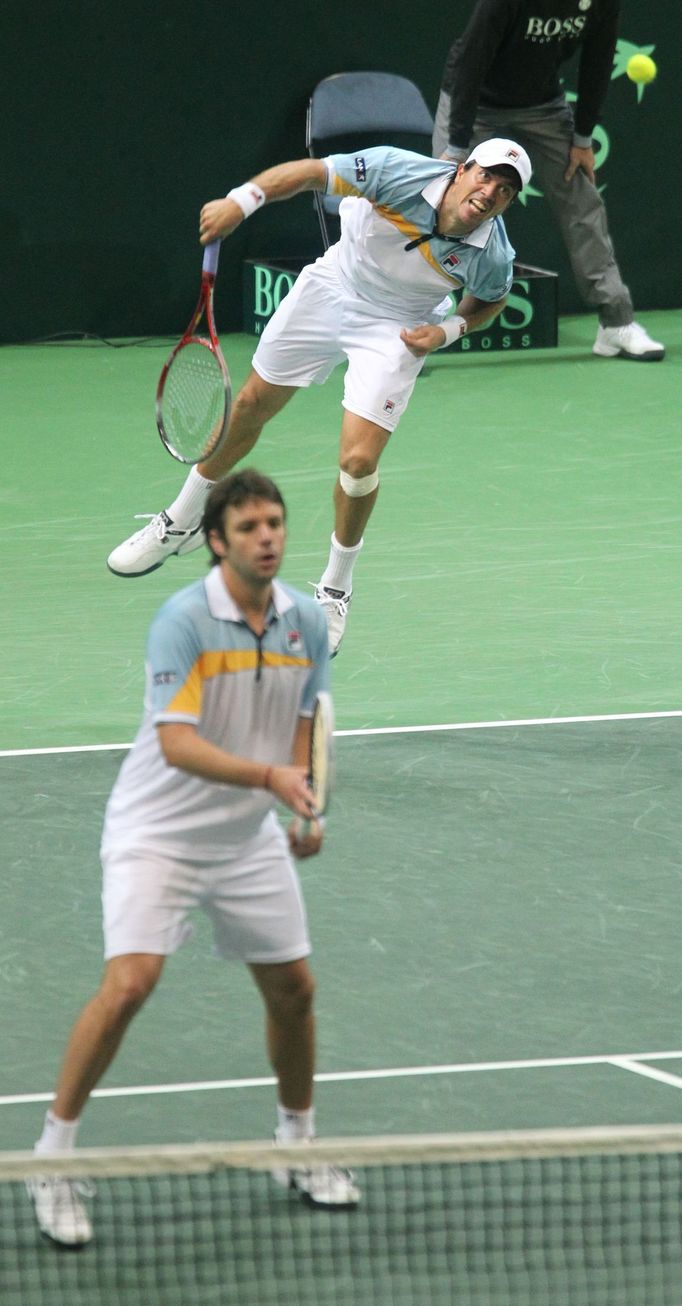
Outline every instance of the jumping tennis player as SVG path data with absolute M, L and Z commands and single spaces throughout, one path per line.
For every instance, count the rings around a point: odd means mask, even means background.
M 313 600 L 277 580 L 285 543 L 285 506 L 274 482 L 247 469 L 216 484 L 206 503 L 202 526 L 212 557 L 211 573 L 166 601 L 151 626 L 148 643 L 146 707 L 141 728 L 119 774 L 107 806 L 102 843 L 105 967 L 100 989 L 82 1011 L 72 1031 L 58 1083 L 36 1150 L 44 1154 L 73 1150 L 84 1104 L 116 1053 L 129 1024 L 159 980 L 166 960 L 186 939 L 188 910 L 201 905 L 212 919 L 217 952 L 248 964 L 266 1006 L 268 1048 L 278 1084 L 276 1140 L 285 1143 L 314 1135 L 313 1083 L 314 1055 L 313 978 L 306 958 L 310 951 L 305 911 L 292 853 L 300 857 L 318 854 L 324 836 L 314 814 L 307 778 L 312 713 L 317 693 L 328 689 L 329 668 L 327 628 L 323 612 Z M 61 1177 L 31 1180 L 29 1187 L 41 1231 L 61 1245 L 78 1246 L 92 1238 L 91 1219 L 75 1183 Z M 274 1177 L 316 1207 L 356 1206 L 360 1195 L 349 1172 L 330 1165 L 273 1171 Z M 287 840 L 273 808 L 278 800 L 294 813 Z
M 211 486 L 252 450 L 265 423 L 284 407 L 297 388 L 325 382 L 336 365 L 347 359 L 340 444 L 340 471 L 334 494 L 335 520 L 328 562 L 314 593 L 326 616 L 332 657 L 340 646 L 352 593 L 352 573 L 379 489 L 378 459 L 405 410 L 426 356 L 470 331 L 486 327 L 503 309 L 511 286 L 513 254 L 501 216 L 531 176 L 531 163 L 524 149 L 513 141 L 497 138 L 480 143 L 460 165 L 389 147 L 372 148 L 360 154 L 335 154 L 323 160 L 306 159 L 276 166 L 201 209 L 200 238 L 204 245 L 231 234 L 243 220 L 263 205 L 315 189 L 341 197 L 341 239 L 312 265 L 306 267 L 265 328 L 253 359 L 253 370 L 234 402 L 228 435 L 217 453 L 191 470 L 177 499 L 111 553 L 107 566 L 119 576 L 139 576 L 158 568 L 170 555 L 186 553 L 201 545 L 201 512 Z M 455 315 L 447 317 L 450 292 L 464 290 Z

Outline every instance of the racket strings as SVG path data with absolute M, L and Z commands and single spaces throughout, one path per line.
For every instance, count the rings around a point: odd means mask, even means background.
M 223 373 L 219 360 L 209 347 L 198 342 L 190 342 L 178 351 L 168 371 L 161 401 L 161 414 L 166 436 L 179 455 L 191 458 L 211 449 L 222 431 L 225 414 L 225 387 Z

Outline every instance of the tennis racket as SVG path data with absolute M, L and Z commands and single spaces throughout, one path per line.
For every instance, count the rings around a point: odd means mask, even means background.
M 328 808 L 335 775 L 334 732 L 334 715 L 332 698 L 328 692 L 322 691 L 317 696 L 312 722 L 308 782 L 314 796 L 315 817 L 323 816 Z M 302 823 L 301 833 L 304 838 L 310 831 L 312 820 L 307 820 Z
M 220 240 L 206 246 L 203 261 L 200 294 L 194 313 L 183 336 L 165 363 L 158 382 L 156 398 L 156 417 L 159 434 L 168 452 L 179 461 L 186 464 L 195 464 L 207 458 L 217 450 L 227 430 L 231 406 L 231 389 L 230 378 L 217 335 L 213 311 L 213 293 L 219 257 Z M 208 337 L 196 333 L 203 317 Z

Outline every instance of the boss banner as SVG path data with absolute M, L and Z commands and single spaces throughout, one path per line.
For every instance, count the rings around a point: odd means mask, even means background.
M 444 352 L 492 351 L 556 347 L 558 342 L 557 319 L 558 277 L 555 272 L 515 262 L 512 288 L 504 311 L 490 327 L 459 340 Z M 291 288 L 306 260 L 280 259 L 275 262 L 260 260 L 245 260 L 243 277 L 243 330 L 259 336 L 267 322 Z

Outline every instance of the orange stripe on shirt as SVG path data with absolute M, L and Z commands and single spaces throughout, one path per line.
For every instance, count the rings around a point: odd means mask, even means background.
M 422 231 L 398 212 L 385 205 L 375 205 L 375 211 L 399 230 L 408 240 L 415 239 L 424 234 Z M 450 275 L 438 262 L 433 255 L 427 241 L 418 247 L 417 252 L 437 272 L 447 281 L 449 285 L 461 286 L 462 282 Z
M 256 671 L 258 664 L 257 650 L 236 650 L 208 651 L 201 654 L 191 669 L 182 687 L 163 711 L 200 716 L 202 702 L 204 681 L 223 674 L 232 674 L 247 671 Z M 280 654 L 264 651 L 262 657 L 261 665 L 271 667 L 294 666 L 307 667 L 312 664 L 309 658 Z
M 362 192 L 351 184 L 340 177 L 335 173 L 333 177 L 332 186 L 332 193 L 336 195 L 362 197 Z

